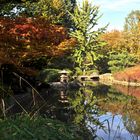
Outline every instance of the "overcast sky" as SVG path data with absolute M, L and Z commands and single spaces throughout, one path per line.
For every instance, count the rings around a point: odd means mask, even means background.
M 108 23 L 110 23 L 108 27 L 108 30 L 116 29 L 121 30 L 123 29 L 124 22 L 125 20 L 125 16 L 126 18 L 128 14 L 133 10 L 140 10 L 140 0 L 88 0 L 94 4 L 92 5 L 96 5 L 100 6 L 100 14 L 104 14 L 103 15 L 99 22 L 100 24 L 100 26 L 102 26 Z M 77 0 L 80 2 L 83 0 Z

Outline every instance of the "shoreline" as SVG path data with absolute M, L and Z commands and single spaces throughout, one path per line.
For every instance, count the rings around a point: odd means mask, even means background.
M 136 82 L 122 81 L 117 80 L 113 77 L 111 73 L 107 73 L 99 76 L 99 81 L 102 83 L 109 85 L 117 84 L 127 86 L 133 86 L 137 87 L 140 86 L 140 83 Z

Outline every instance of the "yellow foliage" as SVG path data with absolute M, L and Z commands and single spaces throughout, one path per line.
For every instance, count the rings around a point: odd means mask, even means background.
M 63 8 L 63 6 L 64 4 L 62 0 L 52 0 L 52 5 L 55 9 L 59 10 L 59 9 Z

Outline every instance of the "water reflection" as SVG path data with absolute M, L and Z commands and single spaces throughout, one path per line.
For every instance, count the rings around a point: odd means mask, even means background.
M 90 129 L 94 135 L 97 134 L 98 138 L 106 140 L 136 140 L 140 139 L 140 103 L 135 96 L 138 90 L 140 92 L 140 88 L 135 88 L 131 89 L 129 86 L 128 90 L 126 87 L 112 86 L 113 87 L 98 84 L 88 83 L 84 83 L 84 86 L 78 90 L 58 90 L 52 89 L 46 90 L 44 89 L 38 94 L 34 92 L 31 92 L 27 94 L 10 96 L 2 97 L 0 98 L 4 99 L 4 104 L 1 99 L 0 109 L 1 107 L 1 117 L 5 112 L 5 115 L 12 115 L 16 113 L 26 112 L 32 115 L 40 114 L 41 115 L 45 115 L 48 117 L 58 119 L 65 122 L 72 123 L 80 124 L 82 126 L 90 128 Z
M 139 140 L 140 138 L 138 135 L 134 134 L 133 133 L 128 131 L 126 128 L 126 125 L 125 127 L 123 120 L 124 122 L 124 119 L 122 115 L 115 115 L 111 113 L 105 113 L 107 114 L 103 115 L 99 118 L 101 122 L 104 122 L 104 129 L 98 129 L 96 134 L 101 138 L 104 140 Z
M 97 93 L 96 96 L 100 99 L 100 103 L 99 101 L 98 104 L 102 110 L 104 110 L 106 113 L 100 117 L 99 116 L 100 122 L 103 122 L 106 132 L 104 129 L 99 129 L 97 130 L 97 134 L 105 140 L 117 140 L 119 139 L 124 140 L 122 139 L 131 140 L 136 140 L 140 139 L 140 117 L 139 119 L 140 113 L 140 103 L 138 99 L 134 96 L 132 96 L 133 94 L 126 95 L 126 93 L 120 93 L 120 90 L 117 89 L 123 89 L 121 86 L 121 88 L 113 86 L 114 87 L 106 88 L 105 88 L 104 92 L 99 92 L 99 96 Z M 108 92 L 105 93 L 105 90 L 106 91 Z M 123 88 L 126 89 L 126 87 Z M 138 88 L 135 89 L 138 90 Z M 111 112 L 111 113 L 107 113 L 109 112 Z
M 111 86 L 114 87 L 116 89 L 118 90 L 116 91 L 119 91 L 124 94 L 136 97 L 138 99 L 140 99 L 140 87 L 128 86 L 116 85 Z

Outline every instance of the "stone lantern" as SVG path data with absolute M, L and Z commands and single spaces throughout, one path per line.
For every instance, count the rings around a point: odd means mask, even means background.
M 69 72 L 65 70 L 63 70 L 59 72 L 61 74 L 60 78 L 60 82 L 66 82 L 64 83 L 68 82 L 68 74 Z

